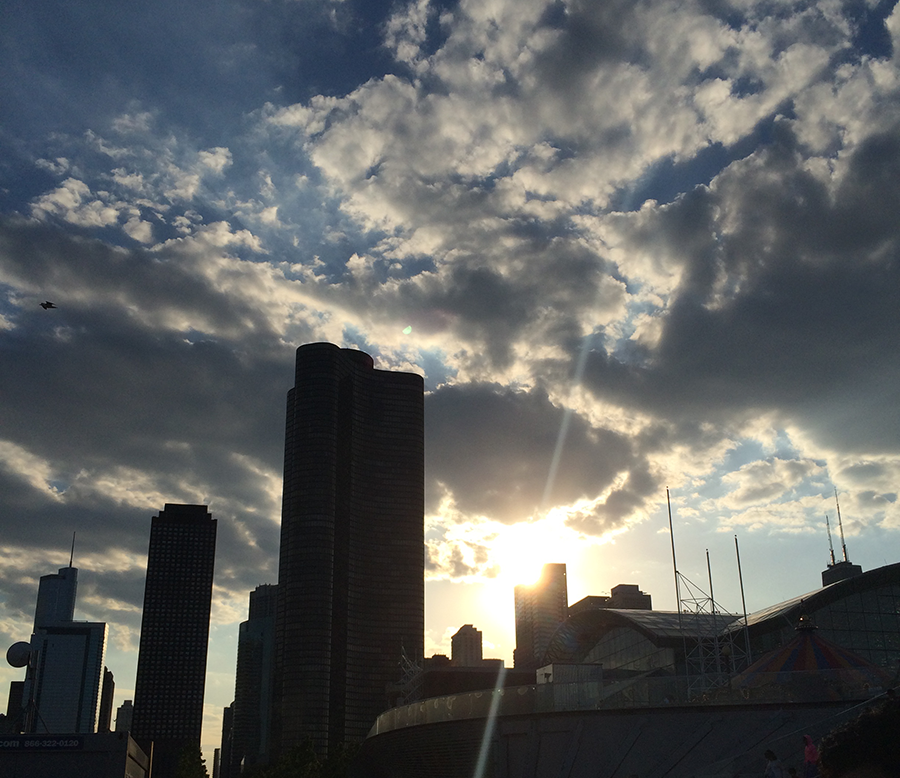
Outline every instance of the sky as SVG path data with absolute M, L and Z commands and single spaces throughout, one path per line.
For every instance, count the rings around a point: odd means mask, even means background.
M 38 578 L 67 564 L 74 531 L 79 582 L 76 618 L 110 623 L 107 664 L 116 676 L 116 705 L 132 697 L 150 519 L 168 502 L 206 503 L 219 522 L 203 745 L 209 758 L 220 737 L 221 709 L 232 701 L 238 623 L 246 618 L 249 590 L 277 579 L 285 403 L 297 345 L 320 340 L 369 352 L 379 368 L 423 373 L 426 386 L 426 655 L 449 652 L 449 637 L 465 622 L 483 630 L 486 657 L 513 658 L 513 585 L 535 577 L 542 562 L 566 562 L 570 603 L 622 583 L 638 584 L 660 610 L 677 608 L 665 489 L 670 489 L 677 569 L 733 614 L 742 610 L 735 537 L 748 611 L 816 589 L 829 558 L 826 513 L 840 560 L 835 489 L 849 558 L 866 570 L 899 561 L 900 387 L 900 14 L 893 0 L 553 0 L 216 0 L 136 2 L 9 0 L 0 29 L 0 536 L 0 649 L 30 636 Z M 22 677 L 3 663 L 0 684 Z

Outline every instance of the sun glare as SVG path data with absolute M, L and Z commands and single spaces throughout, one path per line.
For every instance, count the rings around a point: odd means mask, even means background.
M 484 581 L 481 585 L 479 613 L 472 616 L 478 619 L 485 630 L 485 635 L 499 644 L 492 656 L 498 656 L 511 663 L 515 643 L 514 620 L 514 590 L 517 585 L 535 583 L 539 578 L 543 565 L 549 563 L 564 563 L 575 565 L 579 556 L 577 534 L 564 526 L 562 518 L 551 516 L 537 521 L 509 526 L 492 527 L 496 535 L 491 544 L 491 560 L 497 572 L 494 578 Z
M 494 543 L 493 553 L 499 571 L 498 578 L 511 588 L 520 584 L 533 584 L 538 580 L 543 564 L 555 562 L 566 562 L 574 553 L 575 538 L 572 532 L 564 527 L 561 522 L 553 518 L 547 518 L 542 520 L 505 527 Z

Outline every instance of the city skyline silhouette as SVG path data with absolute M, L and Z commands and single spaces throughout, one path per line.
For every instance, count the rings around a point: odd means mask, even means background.
M 671 493 L 679 566 L 691 580 L 706 580 L 708 548 L 717 600 L 734 613 L 742 609 L 733 538 L 739 536 L 748 611 L 814 590 L 830 557 L 825 515 L 835 531 L 837 489 L 849 557 L 867 571 L 892 563 L 900 529 L 900 423 L 895 409 L 900 329 L 900 113 L 900 14 L 893 0 L 832 6 L 800 1 L 773 16 L 770 4 L 523 2 L 384 1 L 311 4 L 218 2 L 127 7 L 114 15 L 96 0 L 65 9 L 38 0 L 10 8 L 0 32 L 4 118 L 0 144 L 0 636 L 6 646 L 30 636 L 39 577 L 67 565 L 72 531 L 78 532 L 79 597 L 74 618 L 110 625 L 106 662 L 116 675 L 115 707 L 133 697 L 150 518 L 166 504 L 206 504 L 219 522 L 203 727 L 206 754 L 219 742 L 223 709 L 233 698 L 238 625 L 247 617 L 247 592 L 278 580 L 285 410 L 297 346 L 320 341 L 371 354 L 378 369 L 422 375 L 425 425 L 425 656 L 449 652 L 451 636 L 465 623 L 482 630 L 486 655 L 513 663 L 515 586 L 537 576 L 543 563 L 566 564 L 570 602 L 637 584 L 661 611 L 676 608 L 665 490 Z M 4 664 L 0 685 L 20 677 Z

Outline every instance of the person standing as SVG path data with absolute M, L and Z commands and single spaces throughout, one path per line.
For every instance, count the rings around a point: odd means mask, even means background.
M 766 760 L 766 764 L 764 778 L 786 778 L 786 773 L 783 766 L 775 754 L 772 750 L 767 750 L 764 754 Z
M 803 735 L 804 747 L 804 778 L 818 778 L 819 774 L 818 766 L 819 758 L 818 751 L 810 735 Z

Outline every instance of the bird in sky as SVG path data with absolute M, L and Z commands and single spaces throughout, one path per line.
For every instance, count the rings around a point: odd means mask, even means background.
M 53 303 L 49 301 L 45 301 L 39 304 L 45 310 L 53 308 L 57 308 L 57 306 Z

